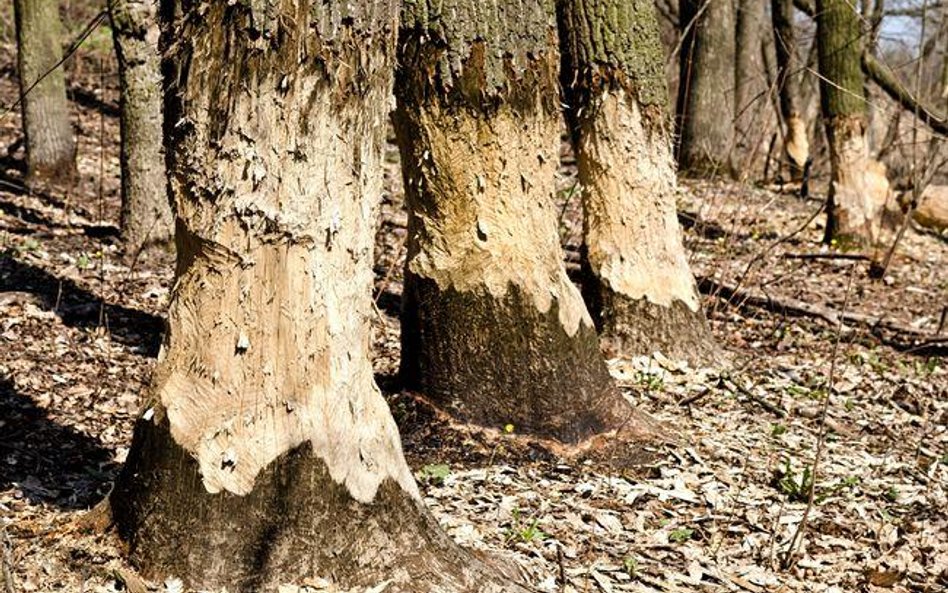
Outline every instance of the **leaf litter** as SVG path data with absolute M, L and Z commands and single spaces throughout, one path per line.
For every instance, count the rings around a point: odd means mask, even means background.
M 822 320 L 708 296 L 704 301 L 715 335 L 733 359 L 729 368 L 691 368 L 661 356 L 611 359 L 608 365 L 627 398 L 683 438 L 680 444 L 650 446 L 648 464 L 622 470 L 597 462 L 559 459 L 541 446 L 525 445 L 512 426 L 488 434 L 453 426 L 397 388 L 398 336 L 397 308 L 406 234 L 396 150 L 389 145 L 376 270 L 375 362 L 427 505 L 452 537 L 485 558 L 515 566 L 523 581 L 539 591 L 668 592 L 932 592 L 948 590 L 948 369 L 943 350 L 928 354 L 885 345 L 892 333 L 843 324 L 834 385 L 826 384 L 836 327 Z M 114 232 L 118 211 L 117 121 L 104 117 L 107 142 L 99 147 L 100 115 L 87 107 L 78 107 L 82 180 L 69 203 L 51 204 L 35 196 L 0 189 L 0 559 L 15 591 L 183 591 L 180 578 L 150 584 L 124 563 L 121 545 L 89 509 L 104 497 L 125 455 L 153 363 L 170 289 L 172 257 L 150 253 L 130 267 L 122 262 Z M 935 333 L 948 297 L 948 244 L 940 238 L 910 231 L 883 283 L 866 279 L 866 263 L 858 260 L 802 259 L 787 256 L 821 252 L 819 218 L 792 238 L 773 246 L 807 219 L 818 204 L 746 186 L 704 182 L 682 189 L 679 209 L 698 221 L 684 234 L 695 273 L 781 297 L 842 309 L 846 279 L 855 267 L 853 310 Z M 564 247 L 575 252 L 582 232 L 577 200 L 565 190 L 561 198 Z M 815 502 L 796 562 L 787 570 L 780 563 L 803 516 L 810 482 Z M 812 468 L 823 397 L 829 397 L 825 454 L 816 473 Z M 281 593 L 337 590 L 316 574 L 310 581 L 281 585 Z M 14 116 L 0 123 L 0 140 L 10 146 L 19 130 Z M 15 97 L 14 79 L 0 76 L 0 96 Z M 565 166 L 561 187 L 573 188 L 570 167 Z M 101 203 L 97 188 L 100 167 L 105 173 Z M 105 99 L 117 97 L 113 82 Z

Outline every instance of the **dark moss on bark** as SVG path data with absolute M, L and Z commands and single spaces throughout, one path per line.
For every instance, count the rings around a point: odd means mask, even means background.
M 458 548 L 442 531 L 418 501 L 389 479 L 381 484 L 374 500 L 366 505 L 353 499 L 345 488 L 334 481 L 308 441 L 276 459 L 257 476 L 253 491 L 243 497 L 226 492 L 211 494 L 204 489 L 197 461 L 171 438 L 168 422 L 158 409 L 153 420 L 138 421 L 129 457 L 110 497 L 113 518 L 122 537 L 128 542 L 131 561 L 148 577 L 165 578 L 175 574 L 192 589 L 243 592 L 275 591 L 280 584 L 302 583 L 305 578 L 322 577 L 343 588 L 375 586 L 388 574 L 396 580 L 387 591 L 502 590 L 492 579 L 476 580 L 473 575 L 484 576 L 485 567 Z
M 556 303 L 546 312 L 539 311 L 531 299 L 511 284 L 505 296 L 498 298 L 483 290 L 462 292 L 450 288 L 443 290 L 433 281 L 408 273 L 403 300 L 402 341 L 402 376 L 407 387 L 421 392 L 462 420 L 487 427 L 500 428 L 509 423 L 515 426 L 516 431 L 554 438 L 563 442 L 574 443 L 615 428 L 624 422 L 631 411 L 615 388 L 603 362 L 594 328 L 581 323 L 577 335 L 568 335 L 560 322 Z
M 566 99 L 568 116 L 574 117 L 580 106 L 588 106 L 591 99 L 608 90 L 621 88 L 637 101 L 647 116 L 665 118 L 667 111 L 668 93 L 664 70 L 664 53 L 654 3 L 650 0 L 556 0 L 562 59 L 561 83 Z
M 466 108 L 489 113 L 504 104 L 527 114 L 540 107 L 552 114 L 558 109 L 556 98 L 557 75 L 556 30 L 553 0 L 542 0 L 535 2 L 480 2 L 468 0 L 408 0 L 403 5 L 399 41 L 400 67 L 396 79 L 396 93 L 402 96 L 413 95 L 420 104 L 437 99 L 450 109 Z
M 863 32 L 859 15 L 854 5 L 847 0 L 817 0 L 816 9 L 818 56 L 819 60 L 821 105 L 824 118 L 849 117 L 866 117 L 866 101 L 864 95 L 864 77 L 861 65 L 861 57 L 863 46 Z

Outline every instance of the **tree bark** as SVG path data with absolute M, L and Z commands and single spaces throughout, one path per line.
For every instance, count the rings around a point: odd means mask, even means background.
M 178 263 L 166 334 L 146 409 L 137 425 L 129 457 L 111 495 L 112 512 L 134 562 L 146 577 L 161 580 L 175 575 L 193 589 L 258 592 L 320 576 L 345 589 L 392 580 L 386 591 L 523 591 L 454 545 L 423 507 L 417 487 L 403 457 L 395 424 L 375 383 L 369 358 L 374 217 L 382 190 L 382 153 L 390 96 L 398 6 L 394 0 L 263 3 L 182 2 L 162 14 L 180 16 L 167 31 L 165 94 L 170 189 L 176 204 Z
M 49 0 L 14 0 L 14 7 L 18 54 L 18 67 L 23 125 L 27 152 L 26 186 L 41 189 L 48 186 L 65 187 L 76 178 L 76 147 L 65 89 L 64 69 L 57 65 L 62 58 L 62 31 L 57 3 Z
M 807 161 L 810 157 L 809 144 L 807 133 L 808 125 L 803 116 L 799 81 L 796 36 L 793 15 L 793 0 L 771 0 L 771 12 L 775 43 L 775 52 L 777 60 L 777 85 L 783 130 L 783 146 L 789 169 L 791 180 L 798 181 L 802 179 Z
M 567 117 L 575 149 L 584 205 L 583 293 L 607 347 L 629 354 L 651 354 L 657 350 L 669 356 L 697 362 L 713 360 L 716 350 L 705 319 L 682 243 L 675 202 L 676 179 L 672 154 L 662 47 L 652 0 L 560 0 L 558 10 L 562 51 L 561 85 L 564 91 Z
M 735 18 L 732 0 L 680 0 L 680 22 L 682 37 L 677 115 L 678 146 L 677 155 L 680 171 L 686 175 L 702 177 L 733 173 L 731 162 L 735 113 L 734 102 Z
M 627 407 L 617 391 L 602 360 L 595 328 L 578 291 L 566 274 L 553 205 L 558 158 L 559 124 L 555 15 L 552 0 L 524 4 L 511 0 L 485 4 L 476 0 L 449 0 L 446 5 L 423 2 L 405 5 L 399 44 L 399 70 L 396 77 L 396 126 L 409 209 L 408 246 L 403 303 L 401 372 L 407 386 L 423 393 L 463 421 L 499 428 L 512 423 L 517 430 L 575 443 L 616 427 L 627 419 Z
M 159 27 L 156 0 L 112 0 L 109 4 L 109 13 L 118 65 L 121 87 L 121 148 L 122 198 L 121 227 L 127 253 L 136 253 L 146 246 L 167 243 L 173 238 L 173 218 L 166 187 L 164 152 L 162 144 L 162 115 L 160 59 L 158 52 Z
M 818 53 L 819 57 L 821 103 L 830 149 L 832 176 L 828 196 L 826 240 L 856 245 L 875 245 L 881 240 L 882 215 L 890 193 L 883 166 L 870 157 L 866 131 L 867 126 L 863 73 L 861 68 L 862 32 L 858 13 L 848 0 L 818 0 L 816 7 Z
M 737 0 L 735 39 L 735 84 L 734 88 L 735 126 L 735 135 L 742 163 L 745 161 L 745 155 L 752 152 L 755 146 L 759 145 L 765 132 L 761 130 L 762 115 L 766 101 L 766 90 L 762 59 L 762 34 L 765 18 L 765 0 Z

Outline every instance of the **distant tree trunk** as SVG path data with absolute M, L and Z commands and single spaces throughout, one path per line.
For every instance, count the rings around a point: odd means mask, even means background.
M 817 37 L 819 59 L 821 104 L 829 142 L 832 176 L 828 197 L 826 240 L 857 244 L 876 244 L 880 239 L 882 217 L 889 190 L 882 165 L 870 157 L 866 133 L 866 113 L 863 72 L 861 68 L 862 36 L 859 14 L 848 0 L 818 0 L 816 5 Z
M 801 104 L 795 27 L 793 17 L 793 0 L 771 0 L 771 12 L 775 41 L 775 50 L 777 61 L 777 83 L 780 111 L 783 127 L 784 153 L 787 158 L 791 180 L 797 181 L 801 179 L 808 159 L 810 158 L 807 131 L 808 126 L 803 116 Z
M 735 132 L 741 163 L 745 162 L 745 158 L 762 140 L 763 131 L 761 124 L 762 106 L 766 105 L 766 100 L 762 59 L 762 35 L 765 19 L 765 0 L 738 0 L 737 7 L 735 41 L 736 50 L 734 63 L 735 71 L 734 101 L 735 115 Z
M 454 0 L 442 9 L 425 1 L 404 6 L 396 84 L 396 130 L 401 151 L 409 213 L 409 238 L 402 320 L 402 375 L 408 387 L 422 392 L 462 420 L 495 427 L 513 424 L 517 430 L 572 442 L 618 427 L 628 417 L 628 408 L 618 394 L 602 359 L 595 329 L 579 292 L 566 275 L 553 204 L 559 144 L 558 63 L 554 8 L 551 0 L 523 4 L 515 0 L 486 3 L 476 0 Z M 440 19 L 429 20 L 428 11 L 440 13 Z
M 382 151 L 388 111 L 398 5 L 394 0 L 331 1 L 316 3 L 247 4 L 181 2 L 164 14 L 182 13 L 172 32 L 165 88 L 170 186 L 178 208 L 178 265 L 166 336 L 145 412 L 137 424 L 129 456 L 110 497 L 113 515 L 134 562 L 149 579 L 181 578 L 192 589 L 245 592 L 276 591 L 281 584 L 303 585 L 303 578 L 324 577 L 343 590 L 393 580 L 385 591 L 524 591 L 489 573 L 484 565 L 456 546 L 424 509 L 415 482 L 403 458 L 396 426 L 374 380 L 369 358 L 374 217 L 382 187 Z
M 680 0 L 680 25 L 683 37 L 680 55 L 680 70 L 677 115 L 678 144 L 677 154 L 680 171 L 686 175 L 702 177 L 733 173 L 731 162 L 735 113 L 734 104 L 735 22 L 733 0 Z
M 21 98 L 21 108 L 27 153 L 27 186 L 42 187 L 48 185 L 65 186 L 76 178 L 76 147 L 66 94 L 64 72 L 61 66 L 53 69 L 62 58 L 62 29 L 58 12 L 58 3 L 51 0 L 14 0 L 14 6 L 18 53 L 18 69 Z
M 560 0 L 558 7 L 563 60 L 561 75 L 567 109 L 567 118 L 575 146 L 584 207 L 583 283 L 586 300 L 608 347 L 630 354 L 650 354 L 656 351 L 695 362 L 712 360 L 716 350 L 706 322 L 682 243 L 675 202 L 676 177 L 671 149 L 670 119 L 667 112 L 667 91 L 663 69 L 663 52 L 653 0 Z M 615 33 L 608 36 L 597 33 L 608 30 Z
M 134 253 L 147 245 L 168 243 L 173 236 L 173 218 L 166 188 L 164 153 L 162 143 L 162 113 L 160 59 L 157 47 L 159 35 L 156 0 L 113 0 L 108 4 L 121 85 L 121 149 L 122 195 L 121 227 L 127 253 Z

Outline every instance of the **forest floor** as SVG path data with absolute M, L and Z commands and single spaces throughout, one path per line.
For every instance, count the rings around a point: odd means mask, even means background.
M 515 560 L 526 582 L 541 591 L 739 591 L 752 592 L 947 591 L 948 579 L 948 344 L 927 339 L 943 326 L 948 297 L 948 241 L 910 229 L 884 279 L 869 279 L 867 261 L 822 248 L 820 203 L 737 183 L 685 185 L 679 207 L 694 271 L 702 280 L 704 303 L 716 337 L 732 361 L 728 368 L 692 369 L 660 357 L 610 360 L 610 367 L 626 396 L 680 435 L 680 444 L 651 446 L 651 463 L 631 471 L 593 462 L 566 462 L 539 448 L 523 447 L 518 435 L 494 436 L 449 425 L 397 386 L 400 274 L 405 235 L 396 149 L 391 147 L 377 262 L 376 371 L 403 434 L 405 450 L 428 504 L 450 535 L 465 545 Z M 149 254 L 125 264 L 118 240 L 118 129 L 114 80 L 94 91 L 95 75 L 75 93 L 81 179 L 67 195 L 31 195 L 21 190 L 22 149 L 6 151 L 20 136 L 17 110 L 0 111 L 0 567 L 11 576 L 9 593 L 35 591 L 122 591 L 129 573 L 115 536 L 91 530 L 85 512 L 103 498 L 128 451 L 131 430 L 157 354 L 174 262 L 170 254 Z M 575 253 L 581 227 L 568 158 L 561 183 L 562 237 L 568 254 Z M 11 65 L 0 63 L 0 104 L 9 106 L 17 94 Z M 804 516 L 810 481 L 815 493 L 805 532 L 786 569 L 787 552 Z M 825 446 L 815 469 L 817 443 L 825 427 Z M 156 590 L 176 591 L 175 583 L 155 583 Z

